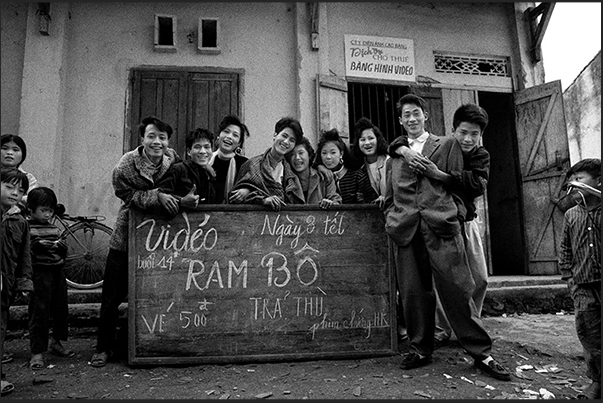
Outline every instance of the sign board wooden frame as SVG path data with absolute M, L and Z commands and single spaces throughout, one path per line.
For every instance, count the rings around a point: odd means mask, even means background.
M 187 364 L 284 361 L 331 358 L 355 358 L 397 354 L 397 332 L 395 283 L 390 261 L 383 214 L 375 205 L 344 205 L 325 210 L 312 206 L 291 206 L 277 212 L 255 205 L 211 205 L 186 213 L 180 213 L 171 219 L 136 210 L 130 210 L 129 248 L 128 359 L 130 365 Z

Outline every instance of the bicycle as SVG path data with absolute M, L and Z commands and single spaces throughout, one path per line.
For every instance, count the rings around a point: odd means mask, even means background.
M 81 289 L 94 289 L 102 286 L 106 260 L 109 248 L 109 242 L 113 229 L 99 222 L 105 220 L 105 216 L 71 216 L 65 213 L 65 207 L 60 203 L 55 210 L 55 220 L 64 226 L 60 238 L 66 240 L 68 248 L 64 269 L 67 284 L 72 288 Z

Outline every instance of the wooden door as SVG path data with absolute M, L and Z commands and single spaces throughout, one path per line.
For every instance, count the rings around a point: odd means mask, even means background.
M 551 275 L 558 274 L 557 259 L 563 216 L 561 210 L 555 207 L 555 203 L 562 195 L 562 188 L 569 165 L 569 152 L 563 103 L 561 84 L 559 80 L 515 92 L 515 106 L 518 152 L 522 185 L 523 209 L 529 266 L 528 275 Z
M 240 108 L 239 95 L 239 77 L 237 73 L 219 72 L 210 72 L 190 70 L 157 70 L 135 69 L 132 75 L 132 98 L 129 123 L 130 127 L 130 133 L 125 142 L 125 151 L 129 151 L 139 145 L 140 140 L 137 128 L 140 120 L 147 116 L 154 115 L 170 124 L 174 131 L 169 144 L 184 158 L 186 154 L 185 139 L 187 133 L 199 127 L 206 128 L 217 136 L 218 126 L 223 117 L 228 114 L 239 115 Z

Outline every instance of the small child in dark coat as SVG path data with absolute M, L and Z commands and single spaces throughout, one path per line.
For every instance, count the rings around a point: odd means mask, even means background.
M 61 341 L 66 341 L 68 337 L 68 306 L 66 277 L 63 270 L 67 253 L 67 244 L 60 236 L 61 230 L 51 222 L 58 202 L 54 191 L 47 187 L 38 187 L 30 191 L 27 202 L 28 215 L 28 221 L 30 228 L 34 291 L 29 304 L 29 324 L 31 359 L 29 367 L 33 370 L 45 368 L 43 353 L 49 350 L 53 354 L 64 357 L 74 356 L 74 352 L 64 347 Z M 52 317 L 52 337 L 49 344 L 49 330 Z

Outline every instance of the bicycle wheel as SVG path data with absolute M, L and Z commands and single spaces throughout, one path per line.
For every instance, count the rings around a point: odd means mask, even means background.
M 100 287 L 103 282 L 106 260 L 109 248 L 109 241 L 113 230 L 106 225 L 95 222 L 79 222 L 70 226 L 62 233 L 62 237 L 66 239 L 68 249 L 64 271 L 67 283 L 71 287 L 79 289 L 92 289 Z

